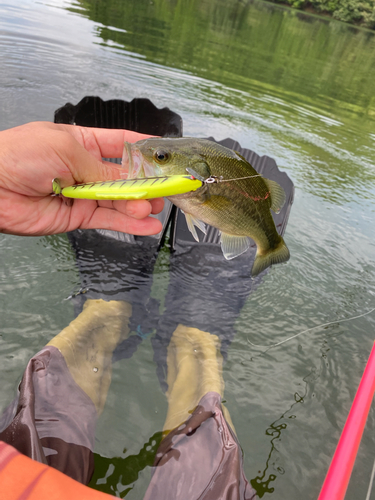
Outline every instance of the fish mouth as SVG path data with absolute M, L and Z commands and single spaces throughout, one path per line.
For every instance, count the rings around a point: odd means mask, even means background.
M 132 144 L 125 141 L 124 146 L 122 160 L 122 166 L 128 174 L 128 178 L 150 177 L 157 176 L 162 176 L 163 174 L 161 170 L 158 166 L 153 163 L 148 162 L 139 149 L 136 144 Z

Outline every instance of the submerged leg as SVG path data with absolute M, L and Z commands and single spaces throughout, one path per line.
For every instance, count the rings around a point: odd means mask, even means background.
M 144 499 L 182 500 L 186 498 L 204 500 L 255 499 L 255 494 L 245 477 L 242 466 L 242 453 L 228 412 L 221 403 L 224 387 L 222 372 L 223 357 L 220 353 L 220 342 L 217 336 L 204 331 L 179 324 L 172 336 L 167 355 L 168 411 L 164 429 L 164 437 L 156 454 L 154 474 Z
M 174 332 L 168 348 L 167 361 L 168 368 L 167 383 L 169 388 L 167 392 L 168 404 L 168 411 L 163 432 L 168 433 L 188 418 L 196 407 L 203 396 L 209 392 L 216 392 L 222 398 L 224 391 L 224 382 L 222 376 L 222 356 L 220 352 L 220 342 L 217 336 L 200 330 L 196 328 L 187 327 L 180 324 Z
M 98 414 L 103 410 L 111 378 L 112 353 L 118 343 L 129 335 L 128 323 L 131 312 L 131 305 L 125 302 L 117 301 L 106 302 L 101 300 L 87 300 L 81 314 L 32 358 L 28 364 L 20 385 L 20 391 L 15 414 L 9 413 L 9 419 L 0 435 L 0 439 L 13 446 L 22 453 L 38 461 L 48 464 L 69 476 L 85 484 L 90 481 L 93 471 L 93 454 L 95 427 Z
M 129 334 L 128 322 L 133 308 L 129 303 L 121 301 L 109 301 L 89 299 L 85 302 L 82 313 L 46 345 L 57 347 L 63 356 L 71 374 L 76 383 L 88 395 L 95 405 L 98 415 L 102 412 L 111 380 L 112 368 L 112 353 L 119 343 L 127 338 Z

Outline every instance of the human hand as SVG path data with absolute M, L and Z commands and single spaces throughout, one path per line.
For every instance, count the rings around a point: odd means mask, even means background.
M 33 236 L 62 233 L 76 229 L 108 229 L 138 235 L 147 235 L 159 233 L 162 228 L 160 221 L 148 216 L 160 212 L 164 203 L 162 199 L 146 200 L 123 200 L 113 201 L 75 200 L 69 203 L 64 198 L 51 196 L 53 178 L 59 178 L 62 187 L 79 183 L 124 178 L 124 171 L 119 165 L 102 161 L 102 157 L 111 158 L 122 157 L 123 141 L 134 142 L 149 136 L 126 130 L 90 128 L 44 122 L 35 122 L 0 132 L 0 232 L 11 234 Z

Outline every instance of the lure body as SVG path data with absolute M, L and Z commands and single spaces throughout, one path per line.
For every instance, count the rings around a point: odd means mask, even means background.
M 61 194 L 66 197 L 71 198 L 99 200 L 128 200 L 147 199 L 177 195 L 197 190 L 203 186 L 203 181 L 197 179 L 190 175 L 170 175 L 172 176 L 153 177 L 134 179 L 124 179 L 108 181 L 79 184 L 63 188 L 61 188 L 58 178 L 53 180 L 53 191 L 56 195 Z

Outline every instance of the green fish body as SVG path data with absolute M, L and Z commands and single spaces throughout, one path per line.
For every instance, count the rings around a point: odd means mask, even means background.
M 290 255 L 283 239 L 277 232 L 270 210 L 278 213 L 285 202 L 285 191 L 275 182 L 261 177 L 241 155 L 212 141 L 191 138 L 169 139 L 152 138 L 140 141 L 134 144 L 125 144 L 123 159 L 123 166 L 128 169 L 130 178 L 154 175 L 181 175 L 189 173 L 200 179 L 210 180 L 196 191 L 167 197 L 168 199 L 181 209 L 185 214 L 189 228 L 195 238 L 199 241 L 194 226 L 204 231 L 204 222 L 221 230 L 221 245 L 225 259 L 231 259 L 245 252 L 250 244 L 249 238 L 253 239 L 257 246 L 257 254 L 252 270 L 253 277 L 273 264 L 287 261 Z

